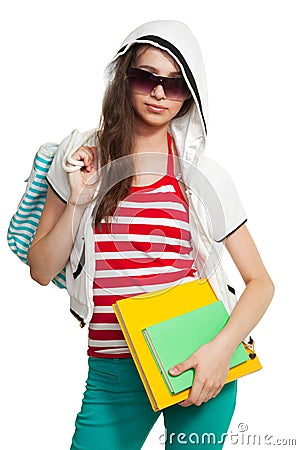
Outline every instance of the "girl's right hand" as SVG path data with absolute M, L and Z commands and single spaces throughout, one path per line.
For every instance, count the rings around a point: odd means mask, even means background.
M 83 162 L 84 166 L 73 172 L 68 173 L 71 190 L 70 200 L 68 201 L 79 206 L 85 206 L 93 199 L 98 183 L 98 156 L 96 147 L 82 146 L 71 155 L 73 159 Z M 72 166 L 71 164 L 67 163 L 67 166 Z

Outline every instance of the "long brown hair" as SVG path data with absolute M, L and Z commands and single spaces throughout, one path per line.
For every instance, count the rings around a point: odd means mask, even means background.
M 134 173 L 132 166 L 133 162 L 132 158 L 127 158 L 123 159 L 121 165 L 115 163 L 111 165 L 109 163 L 118 159 L 118 158 L 133 154 L 134 146 L 134 121 L 135 115 L 131 100 L 131 91 L 129 83 L 126 76 L 128 68 L 134 66 L 141 50 L 148 48 L 151 44 L 133 44 L 124 55 L 119 56 L 114 66 L 114 75 L 112 80 L 105 92 L 102 105 L 102 112 L 99 129 L 97 133 L 97 143 L 98 153 L 102 170 L 101 175 L 102 182 L 101 187 L 101 192 L 107 186 L 112 185 L 97 203 L 94 215 L 95 224 L 99 227 L 102 219 L 108 223 L 110 217 L 119 203 L 129 192 L 133 179 L 133 175 L 125 177 L 122 174 Z M 189 97 L 183 104 L 181 109 L 176 117 L 181 117 L 189 110 L 193 102 L 193 98 Z M 120 180 L 113 185 L 112 180 Z

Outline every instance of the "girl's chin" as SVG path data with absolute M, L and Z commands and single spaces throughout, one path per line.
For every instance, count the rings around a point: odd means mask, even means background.
M 138 124 L 139 123 L 144 125 L 155 126 L 161 126 L 159 127 L 166 125 L 170 122 L 171 118 L 163 117 L 162 115 L 150 114 L 146 114 L 144 115 L 136 115 L 137 123 Z

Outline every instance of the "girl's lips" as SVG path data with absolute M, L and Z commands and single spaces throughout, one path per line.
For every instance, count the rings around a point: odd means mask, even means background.
M 153 112 L 160 113 L 160 112 L 164 112 L 167 108 L 163 107 L 159 105 L 151 104 L 146 104 L 146 105 L 148 109 L 149 110 Z

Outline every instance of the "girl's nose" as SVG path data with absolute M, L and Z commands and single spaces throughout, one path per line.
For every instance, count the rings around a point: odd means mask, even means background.
M 165 90 L 164 92 L 163 86 L 159 84 L 160 85 L 156 85 L 151 92 L 151 96 L 152 96 L 159 100 L 162 99 L 166 99 Z

